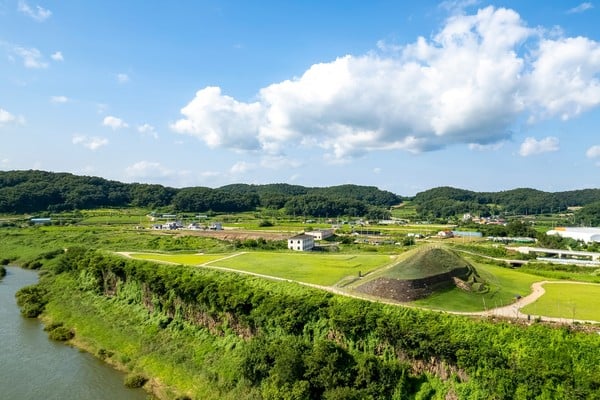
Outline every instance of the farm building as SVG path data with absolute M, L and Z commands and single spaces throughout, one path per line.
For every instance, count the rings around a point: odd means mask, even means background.
M 586 243 L 596 242 L 600 242 L 600 228 L 562 227 L 558 227 L 546 232 L 548 236 L 549 235 L 557 235 L 565 238 L 569 238 L 582 241 Z
M 315 240 L 322 240 L 332 236 L 334 231 L 332 230 L 334 229 L 323 229 L 319 230 L 316 230 L 305 232 L 306 236 L 307 235 L 313 236 Z
M 306 251 L 311 250 L 314 246 L 314 237 L 310 235 L 304 234 L 299 234 L 288 239 L 288 249 L 299 251 Z

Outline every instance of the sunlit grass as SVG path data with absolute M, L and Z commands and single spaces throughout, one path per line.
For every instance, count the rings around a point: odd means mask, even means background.
M 521 312 L 533 315 L 540 315 L 552 317 L 580 319 L 587 320 L 600 321 L 600 285 L 581 284 L 559 283 L 556 284 L 548 283 L 544 285 L 545 294 L 535 302 L 521 309 Z
M 197 265 L 220 259 L 230 255 L 228 254 L 173 254 L 151 253 L 131 253 L 130 256 L 136 259 L 150 260 L 173 263 L 176 264 L 193 265 Z
M 531 285 L 535 282 L 542 280 L 540 277 L 521 272 L 517 270 L 480 263 L 475 264 L 475 266 L 481 278 L 485 280 L 489 288 L 489 292 L 482 294 L 466 292 L 460 289 L 456 288 L 438 292 L 424 299 L 413 302 L 416 305 L 437 309 L 451 311 L 477 311 L 504 306 L 513 302 L 516 296 L 524 296 L 531 293 Z

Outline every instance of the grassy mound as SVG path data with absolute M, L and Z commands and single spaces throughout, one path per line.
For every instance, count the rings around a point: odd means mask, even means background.
M 410 301 L 426 297 L 438 290 L 443 290 L 449 287 L 456 286 L 463 290 L 473 292 L 485 292 L 487 289 L 485 284 L 478 275 L 474 267 L 460 256 L 449 249 L 441 247 L 429 247 L 416 249 L 405 256 L 396 264 L 377 274 L 355 288 L 356 290 L 373 296 L 400 301 Z

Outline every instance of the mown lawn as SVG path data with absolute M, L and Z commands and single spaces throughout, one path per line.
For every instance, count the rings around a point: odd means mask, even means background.
M 473 263 L 479 274 L 487 283 L 490 289 L 486 294 L 469 293 L 457 288 L 450 289 L 446 291 L 439 292 L 424 299 L 413 302 L 416 305 L 437 309 L 451 311 L 482 311 L 486 309 L 495 308 L 510 304 L 514 301 L 516 295 L 524 296 L 531 293 L 531 285 L 535 282 L 542 280 L 543 278 L 518 271 L 518 270 L 485 264 Z
M 535 302 L 521 309 L 521 312 L 528 314 L 562 318 L 577 319 L 600 321 L 600 285 L 560 283 L 546 283 L 544 286 L 545 294 Z
M 395 256 L 384 255 L 348 254 L 283 253 L 265 252 L 248 252 L 235 257 L 213 262 L 211 265 L 288 279 L 309 283 L 330 286 L 348 276 L 358 276 L 359 272 L 363 275 L 387 264 L 394 260 Z
M 229 256 L 229 254 L 173 254 L 151 253 L 131 253 L 130 256 L 136 259 L 150 260 L 174 263 L 174 264 L 195 265 L 203 264 Z

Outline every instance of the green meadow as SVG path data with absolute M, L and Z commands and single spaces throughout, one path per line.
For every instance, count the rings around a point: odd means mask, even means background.
M 171 263 L 175 264 L 196 265 L 204 264 L 227 256 L 230 254 L 173 254 L 151 253 L 130 253 L 131 258 L 139 259 Z
M 561 318 L 600 321 L 600 307 L 598 307 L 598 299 L 600 299 L 600 285 L 584 284 L 559 283 L 555 284 L 549 283 L 542 285 L 546 293 L 535 302 L 521 309 L 521 312 L 533 315 L 538 315 Z
M 141 253 L 131 254 L 135 258 L 169 262 L 179 264 L 197 265 L 209 262 L 211 266 L 234 269 L 245 272 L 260 274 L 312 284 L 331 286 L 349 276 L 356 277 L 360 274 L 364 275 L 395 260 L 395 256 L 375 254 L 328 254 L 306 253 L 262 252 L 249 252 L 237 254 L 213 254 L 209 255 L 191 254 L 165 254 Z

